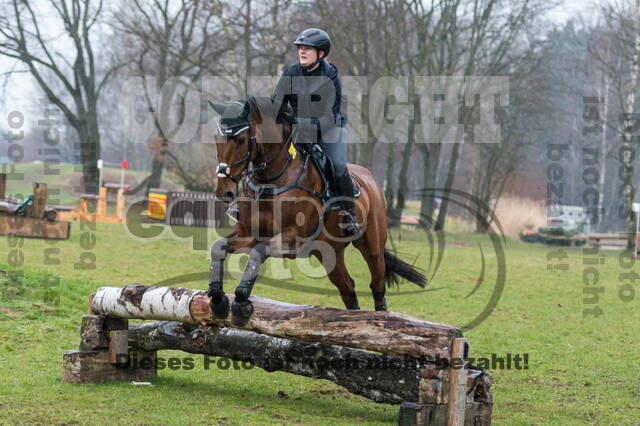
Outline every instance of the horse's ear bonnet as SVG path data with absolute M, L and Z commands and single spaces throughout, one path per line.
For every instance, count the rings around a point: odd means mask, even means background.
M 220 135 L 228 137 L 235 136 L 249 128 L 252 119 L 251 114 L 251 106 L 249 102 L 233 102 L 229 104 L 223 104 L 209 101 L 210 106 L 221 116 L 218 122 L 218 131 Z

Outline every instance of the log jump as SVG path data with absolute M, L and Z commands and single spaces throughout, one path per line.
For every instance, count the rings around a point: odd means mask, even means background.
M 60 220 L 55 209 L 46 205 L 47 195 L 47 184 L 39 182 L 33 182 L 33 193 L 24 199 L 19 199 L 8 196 L 6 189 L 7 174 L 0 172 L 0 235 L 5 235 L 31 238 L 54 239 L 69 239 L 70 233 L 70 224 Z
M 60 220 L 69 222 L 74 221 L 79 221 L 99 223 L 120 224 L 128 224 L 128 219 L 125 213 L 126 203 L 126 191 L 129 187 L 122 187 L 117 184 L 111 184 L 107 183 L 100 187 L 98 195 L 92 194 L 80 194 L 80 200 L 79 207 L 67 206 L 55 206 Z M 107 203 L 109 190 L 116 191 L 116 210 L 114 215 L 107 214 Z M 96 213 L 89 213 L 89 202 L 96 202 Z
M 104 380 L 144 380 L 157 376 L 157 351 L 170 349 L 246 362 L 270 372 L 281 371 L 334 382 L 351 392 L 381 403 L 400 404 L 399 423 L 405 425 L 488 425 L 491 420 L 492 399 L 490 378 L 485 372 L 464 365 L 468 354 L 468 342 L 457 327 L 421 320 L 408 315 L 391 312 L 347 310 L 292 304 L 251 296 L 255 311 L 248 323 L 242 326 L 233 325 L 230 318 L 218 319 L 211 313 L 208 296 L 202 290 L 132 285 L 123 288 L 103 287 L 90 297 L 89 312 L 82 320 L 80 350 L 66 352 L 63 357 L 63 380 L 70 382 L 92 382 Z M 160 320 L 152 323 L 128 324 L 128 319 Z M 147 360 L 133 365 L 131 360 Z

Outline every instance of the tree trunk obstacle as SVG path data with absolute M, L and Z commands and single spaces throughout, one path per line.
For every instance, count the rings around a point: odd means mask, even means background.
M 33 182 L 33 194 L 23 200 L 7 196 L 6 183 L 8 179 L 6 173 L 0 173 L 0 235 L 7 235 L 17 237 L 52 239 L 68 239 L 70 235 L 70 224 L 60 220 L 55 209 L 46 206 L 47 192 L 47 184 L 38 182 Z
M 66 352 L 63 357 L 63 380 L 76 383 L 106 380 L 146 380 L 157 376 L 157 350 L 181 350 L 185 352 L 225 358 L 270 371 L 282 371 L 314 378 L 330 380 L 351 392 L 381 403 L 400 404 L 399 425 L 488 425 L 491 420 L 492 399 L 490 378 L 486 373 L 465 365 L 468 354 L 468 341 L 456 327 L 422 320 L 400 313 L 348 310 L 292 304 L 251 296 L 255 311 L 247 324 L 241 327 L 233 325 L 230 317 L 220 320 L 212 315 L 206 293 L 198 290 L 133 285 L 122 288 L 103 287 L 90 297 L 89 314 L 82 319 L 80 350 Z M 161 320 L 153 323 L 128 324 L 128 319 Z M 234 294 L 228 294 L 231 303 Z
M 126 206 L 126 198 L 125 189 L 116 184 L 106 184 L 99 188 L 99 195 L 91 194 L 80 194 L 80 207 L 64 206 L 56 206 L 60 220 L 67 221 L 78 221 L 114 224 L 128 224 L 128 219 L 125 212 Z M 109 190 L 115 191 L 117 197 L 115 214 L 111 215 L 107 213 L 107 203 Z M 96 213 L 89 213 L 89 202 L 96 202 Z

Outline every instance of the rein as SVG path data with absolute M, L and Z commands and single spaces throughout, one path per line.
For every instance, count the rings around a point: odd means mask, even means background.
M 256 167 L 249 171 L 246 175 L 247 179 L 265 169 L 267 165 L 277 158 L 289 147 L 292 142 L 292 136 L 293 132 L 291 132 L 287 140 L 283 145 L 279 152 L 274 155 L 268 159 L 262 162 Z M 290 153 L 284 166 L 281 171 L 274 176 L 269 178 L 261 179 L 259 183 L 269 183 L 277 179 L 283 175 L 293 159 L 294 155 Z
M 293 130 L 287 140 L 283 145 L 279 152 L 263 162 L 257 167 L 252 170 L 245 176 L 243 188 L 243 194 L 248 197 L 247 188 L 252 190 L 256 198 L 263 196 L 274 196 L 292 189 L 302 189 L 321 198 L 321 194 L 311 188 L 305 186 L 300 183 L 307 170 L 310 156 L 305 154 L 303 166 L 295 184 L 275 188 L 267 184 L 274 181 L 283 175 L 286 171 L 295 157 L 295 147 L 291 147 L 293 143 Z M 289 148 L 289 154 L 286 162 L 282 169 L 274 176 L 260 180 L 256 186 L 251 177 L 258 172 L 265 169 L 267 165 L 281 155 L 289 147 L 293 148 L 293 152 Z
M 294 189 L 302 189 L 322 199 L 322 195 L 313 189 L 305 186 L 300 183 L 307 170 L 310 156 L 310 154 L 305 155 L 303 166 L 295 184 L 275 188 L 271 186 L 263 185 L 274 181 L 282 176 L 286 171 L 295 157 L 295 147 L 293 153 L 290 148 L 293 142 L 293 130 L 290 134 L 287 140 L 276 154 L 263 161 L 256 167 L 250 169 L 251 157 L 255 145 L 257 150 L 259 145 L 253 132 L 251 122 L 248 128 L 250 142 L 247 153 L 240 159 L 230 164 L 224 163 L 220 163 L 217 169 L 217 173 L 218 177 L 225 177 L 230 179 L 237 184 L 241 181 L 243 182 L 243 194 L 248 197 L 247 188 L 252 190 L 257 198 L 265 195 L 272 196 Z M 251 178 L 264 169 L 273 161 L 285 152 L 289 147 L 289 155 L 283 167 L 278 173 L 273 176 L 259 180 L 257 186 Z M 245 168 L 236 176 L 231 175 L 231 167 L 245 162 Z
M 249 124 L 249 147 L 246 155 L 240 159 L 230 164 L 224 163 L 220 163 L 217 169 L 217 177 L 225 177 L 231 179 L 236 185 L 239 181 L 244 179 L 247 174 L 251 172 L 249 168 L 251 160 L 251 156 L 253 149 L 254 143 L 257 147 L 256 136 L 252 134 L 252 128 Z M 241 162 L 245 162 L 245 166 L 239 175 L 235 176 L 231 175 L 231 167 L 243 163 Z
M 218 177 L 223 177 L 231 179 L 236 184 L 249 178 L 253 175 L 265 169 L 267 165 L 277 158 L 286 150 L 290 143 L 292 138 L 292 133 L 283 145 L 279 152 L 268 159 L 260 163 L 260 165 L 251 169 L 249 168 L 251 161 L 251 156 L 253 152 L 253 146 L 256 145 L 256 150 L 258 146 L 256 137 L 253 133 L 251 123 L 248 127 L 249 137 L 250 141 L 247 153 L 241 158 L 230 164 L 224 163 L 220 163 L 217 169 L 217 173 Z M 262 180 L 261 183 L 268 183 L 275 180 L 284 174 L 294 156 L 290 153 L 286 163 L 282 170 L 276 176 Z M 245 166 L 238 176 L 231 175 L 231 168 L 244 162 L 245 162 Z

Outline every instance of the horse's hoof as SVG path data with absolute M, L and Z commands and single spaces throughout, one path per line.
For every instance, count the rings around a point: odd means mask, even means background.
M 239 301 L 235 300 L 234 301 L 231 308 L 232 312 L 232 323 L 237 326 L 243 326 L 247 324 L 250 318 L 254 311 L 253 304 L 249 301 L 237 302 Z
M 220 303 L 214 304 L 211 298 L 210 304 L 212 312 L 215 318 L 222 319 L 227 317 L 229 313 L 229 301 L 228 297 L 224 294 Z
M 386 298 L 384 298 L 380 301 L 374 300 L 375 310 L 378 311 L 387 311 Z

